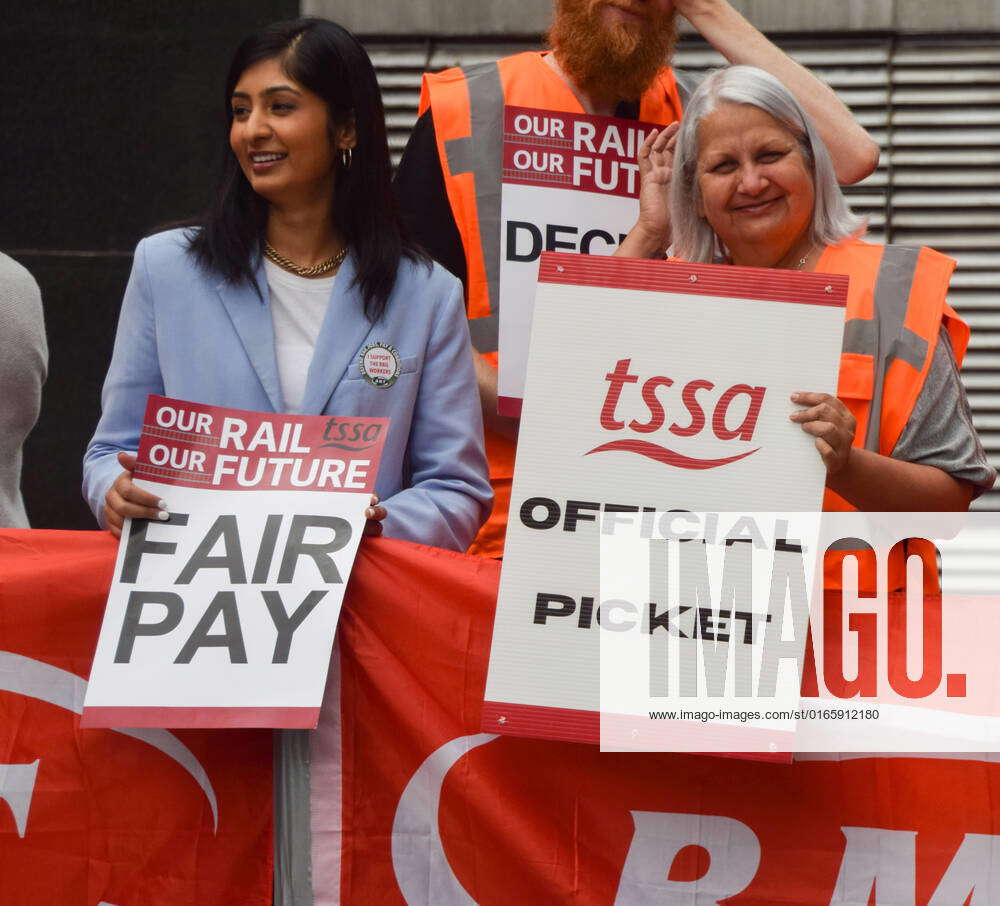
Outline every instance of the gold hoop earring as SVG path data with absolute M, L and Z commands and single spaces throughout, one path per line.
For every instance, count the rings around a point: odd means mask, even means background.
M 349 147 L 341 149 L 341 159 L 344 169 L 349 169 L 352 162 L 352 149 Z

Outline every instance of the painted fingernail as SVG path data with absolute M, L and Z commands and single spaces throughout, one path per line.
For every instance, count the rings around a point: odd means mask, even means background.
M 159 500 L 157 505 L 159 509 L 165 511 L 169 510 L 168 504 L 163 500 Z
M 161 521 L 167 521 L 170 519 L 170 515 L 166 510 L 161 509 L 157 514 L 157 519 Z
M 374 509 L 370 508 L 365 510 L 365 515 L 367 519 L 373 519 L 375 515 Z

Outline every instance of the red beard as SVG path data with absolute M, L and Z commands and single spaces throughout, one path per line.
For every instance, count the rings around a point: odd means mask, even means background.
M 651 84 L 658 70 L 668 62 L 677 39 L 677 31 L 674 12 L 664 13 L 657 4 L 638 5 L 626 0 L 558 0 L 554 22 L 548 36 L 550 45 L 557 54 L 560 67 L 578 87 L 588 94 L 613 100 L 637 100 Z M 642 18 L 608 25 L 602 21 L 602 10 L 609 5 L 637 11 Z

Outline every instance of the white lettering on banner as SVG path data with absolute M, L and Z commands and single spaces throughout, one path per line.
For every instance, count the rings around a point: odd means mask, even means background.
M 394 819 L 392 833 L 392 861 L 397 883 L 408 906 L 477 906 L 452 871 L 440 838 L 438 814 L 442 786 L 446 775 L 455 764 L 470 751 L 497 738 L 496 734 L 479 734 L 454 739 L 440 747 L 427 757 L 410 779 L 399 800 Z
M 842 827 L 847 843 L 830 906 L 869 906 L 873 886 L 875 890 L 875 906 L 915 906 L 915 851 L 916 833 L 912 831 L 890 830 L 856 827 Z
M 712 906 L 743 891 L 753 879 L 760 863 L 761 851 L 758 837 L 746 824 L 728 817 L 695 814 L 631 811 L 635 830 L 622 873 L 614 906 Z M 689 845 L 698 845 L 709 852 L 710 868 L 700 879 L 693 881 L 668 881 L 667 875 L 678 853 Z
M 27 696 L 81 715 L 88 682 L 77 675 L 37 660 L 10 652 L 0 652 L 0 691 Z M 136 739 L 158 750 L 176 763 L 193 778 L 207 798 L 213 820 L 213 834 L 218 834 L 219 814 L 217 795 L 205 768 L 192 751 L 170 731 L 157 728 L 114 728 L 112 732 Z
M 876 906 L 914 906 L 916 899 L 916 832 L 856 827 L 842 827 L 847 842 L 835 890 L 829 906 L 868 906 L 874 888 Z M 1000 837 L 980 834 L 966 834 L 927 906 L 957 906 L 968 902 L 968 906 L 992 906 L 1000 901 L 1000 877 L 995 869 L 1000 853 Z
M 995 869 L 1000 860 L 1000 837 L 980 834 L 967 834 L 927 906 L 947 906 L 968 902 L 968 906 L 991 906 L 1000 902 L 1000 873 Z
M 32 764 L 0 764 L 0 799 L 7 803 L 13 815 L 19 838 L 24 838 L 26 832 L 28 816 L 40 761 L 36 759 Z
M 614 906 L 712 906 L 747 889 L 759 869 L 762 853 L 758 837 L 748 825 L 731 817 L 696 814 L 631 811 L 635 828 L 619 883 Z M 454 738 L 430 754 L 413 774 L 398 801 L 392 832 L 392 859 L 395 876 L 408 906 L 476 906 L 450 866 L 440 835 L 439 811 L 442 788 L 447 773 L 470 751 L 499 737 L 491 733 Z M 846 845 L 835 890 L 829 906 L 868 906 L 874 886 L 877 906 L 914 906 L 916 873 L 915 832 L 858 827 L 843 827 Z M 1000 859 L 1000 836 L 967 833 L 927 906 L 993 906 L 1000 903 L 1000 877 L 994 867 Z M 696 881 L 666 881 L 677 854 L 692 845 L 709 852 L 709 871 Z

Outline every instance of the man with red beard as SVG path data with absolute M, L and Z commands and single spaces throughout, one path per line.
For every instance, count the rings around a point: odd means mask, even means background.
M 552 51 L 521 53 L 505 59 L 424 75 L 419 118 L 402 159 L 396 181 L 401 213 L 412 235 L 439 261 L 463 281 L 477 368 L 495 502 L 493 513 L 469 552 L 497 558 L 502 555 L 513 470 L 518 421 L 497 414 L 497 373 L 503 113 L 505 105 L 630 118 L 665 125 L 677 122 L 698 78 L 667 66 L 677 38 L 676 17 L 679 12 L 729 63 L 754 65 L 772 73 L 789 88 L 812 117 L 830 151 L 840 183 L 858 182 L 874 170 L 880 150 L 829 88 L 779 50 L 725 0 L 556 0 L 555 17 L 548 37 Z

